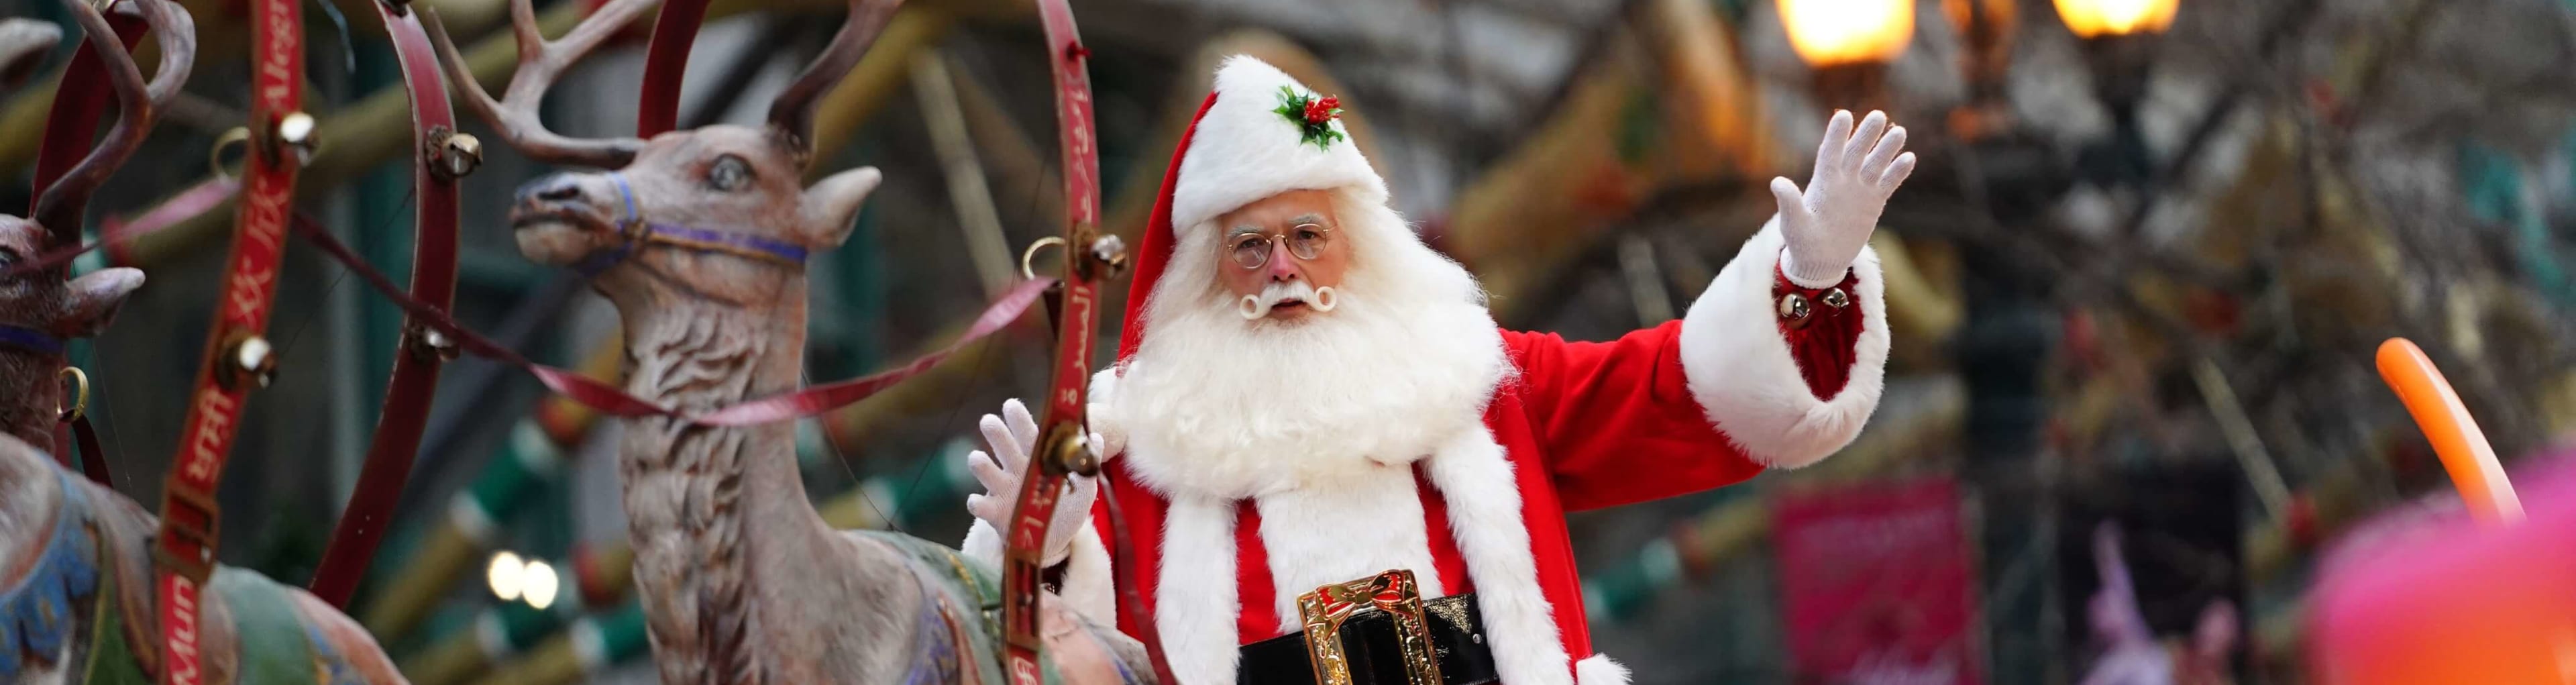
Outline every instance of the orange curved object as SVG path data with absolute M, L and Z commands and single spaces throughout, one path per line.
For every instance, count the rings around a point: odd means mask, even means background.
M 2465 501 L 2469 511 L 2481 521 L 2489 524 L 2519 522 L 2525 517 L 2523 509 L 2491 446 L 2455 391 L 2420 348 L 2404 338 L 2391 338 L 2382 344 L 2376 354 L 2377 369 L 2420 426 Z

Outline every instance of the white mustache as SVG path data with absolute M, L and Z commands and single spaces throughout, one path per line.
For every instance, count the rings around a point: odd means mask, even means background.
M 1238 301 L 1238 313 L 1246 320 L 1256 320 L 1268 315 L 1275 306 L 1284 301 L 1295 300 L 1302 302 L 1319 312 L 1331 312 L 1338 303 L 1337 292 L 1331 287 L 1315 288 L 1303 280 L 1284 282 L 1275 282 L 1269 285 L 1259 294 L 1245 296 Z

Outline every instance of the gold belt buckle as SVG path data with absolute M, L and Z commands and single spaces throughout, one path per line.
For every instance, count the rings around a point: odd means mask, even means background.
M 1405 659 L 1408 685 L 1440 685 L 1444 682 L 1432 646 L 1427 619 L 1414 574 L 1410 570 L 1396 569 L 1358 580 L 1321 586 L 1300 596 L 1298 604 L 1304 626 L 1304 639 L 1318 685 L 1355 685 L 1341 640 L 1340 627 L 1361 610 L 1374 608 L 1392 615 L 1396 622 L 1398 642 Z

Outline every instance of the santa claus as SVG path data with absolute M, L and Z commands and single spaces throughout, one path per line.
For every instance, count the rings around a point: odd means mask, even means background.
M 1774 180 L 1779 215 L 1752 237 L 1680 320 L 1595 343 L 1497 328 L 1470 273 L 1430 248 L 1388 204 L 1385 184 L 1339 123 L 1340 105 L 1263 62 L 1239 56 L 1225 62 L 1168 172 L 1135 269 L 1118 363 L 1092 380 L 1090 420 L 1107 481 L 1123 507 L 1148 618 L 1118 615 L 1092 482 L 1077 481 L 1052 530 L 1049 563 L 1062 564 L 1062 594 L 1088 616 L 1137 634 L 1138 620 L 1152 620 L 1183 683 L 1271 682 L 1280 670 L 1304 677 L 1299 594 L 1397 568 L 1413 572 L 1424 598 L 1458 597 L 1433 639 L 1508 685 L 1624 683 L 1626 671 L 1592 646 L 1564 514 L 1701 491 L 1820 461 L 1852 440 L 1878 402 L 1889 341 L 1878 261 L 1865 246 L 1888 196 L 1915 166 L 1901 127 L 1839 111 L 1828 126 L 1808 186 Z M 999 535 L 1037 426 L 1016 400 L 981 426 L 995 453 L 968 455 L 988 493 L 968 498 L 979 520 L 964 545 L 969 553 L 998 564 Z

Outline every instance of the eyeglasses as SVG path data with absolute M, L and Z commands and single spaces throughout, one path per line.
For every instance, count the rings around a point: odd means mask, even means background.
M 1227 249 L 1232 261 L 1244 269 L 1259 269 L 1268 264 L 1274 251 L 1274 245 L 1285 241 L 1289 253 L 1301 260 L 1313 260 L 1330 244 L 1332 230 L 1317 224 L 1305 223 L 1293 227 L 1285 234 L 1255 233 L 1239 233 L 1230 238 Z

